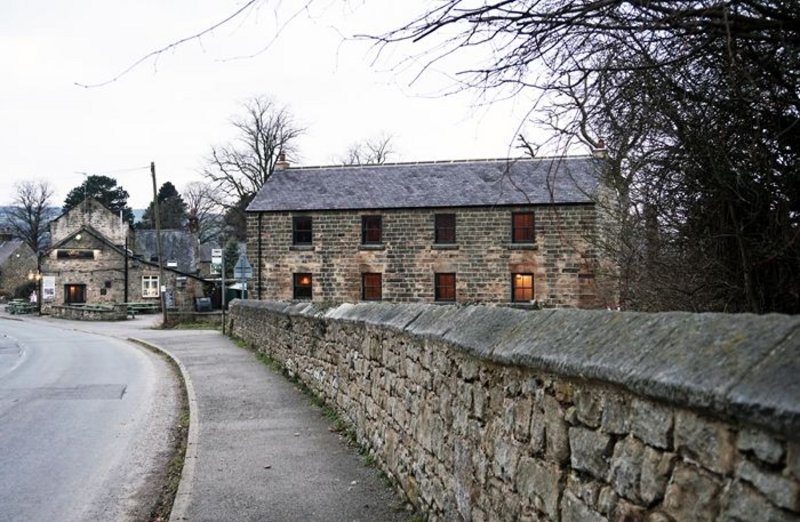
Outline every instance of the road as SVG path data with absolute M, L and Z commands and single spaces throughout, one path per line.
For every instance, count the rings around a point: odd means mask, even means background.
M 34 317 L 14 321 L 0 311 L 0 475 L 0 521 L 113 521 L 146 520 L 160 486 L 160 475 L 170 455 L 171 429 L 177 422 L 177 386 L 170 368 L 160 357 L 125 341 L 69 329 L 74 323 L 59 324 Z

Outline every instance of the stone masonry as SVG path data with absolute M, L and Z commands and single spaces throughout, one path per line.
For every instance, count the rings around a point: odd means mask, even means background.
M 383 299 L 392 302 L 434 302 L 434 273 L 456 273 L 456 302 L 507 303 L 511 301 L 511 273 L 533 273 L 535 299 L 545 307 L 575 307 L 586 308 L 614 306 L 615 296 L 604 287 L 598 272 L 599 260 L 594 240 L 596 212 L 593 204 L 522 207 L 416 209 L 386 209 L 379 211 L 268 212 L 248 215 L 248 253 L 264 252 L 254 272 L 257 295 L 268 300 L 291 300 L 293 296 L 293 273 L 313 273 L 313 302 L 359 302 L 361 298 L 361 273 L 382 273 Z M 535 244 L 515 244 L 511 242 L 511 216 L 513 212 L 532 210 L 535 215 Z M 456 217 L 456 244 L 438 244 L 434 243 L 434 218 L 437 213 L 453 213 Z M 383 243 L 379 246 L 361 244 L 361 215 L 382 215 Z M 312 216 L 314 241 L 310 247 L 292 245 L 292 217 Z
M 707 314 L 646 314 L 557 310 L 529 311 L 480 306 L 346 304 L 327 310 L 311 305 L 234 301 L 229 319 L 232 332 L 279 362 L 345 416 L 380 466 L 399 486 L 403 494 L 433 520 L 518 521 L 789 521 L 800 521 L 800 317 Z

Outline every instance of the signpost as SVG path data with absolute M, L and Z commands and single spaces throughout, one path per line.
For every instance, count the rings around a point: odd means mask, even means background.
M 243 300 L 247 298 L 247 280 L 253 278 L 253 270 L 247 258 L 246 254 L 240 254 L 239 258 L 234 268 L 234 278 L 240 281 L 243 291 L 242 296 Z

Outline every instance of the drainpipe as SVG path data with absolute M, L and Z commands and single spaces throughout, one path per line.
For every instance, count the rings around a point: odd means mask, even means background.
M 126 231 L 125 243 L 124 248 L 125 249 L 124 256 L 124 303 L 127 304 L 129 299 L 128 289 L 129 283 L 128 253 L 128 236 Z
M 262 256 L 262 222 L 263 212 L 258 212 L 258 224 L 257 228 L 258 240 L 257 267 L 258 265 L 257 280 L 257 299 L 260 300 L 262 299 L 261 290 L 262 292 L 262 263 L 263 265 Z

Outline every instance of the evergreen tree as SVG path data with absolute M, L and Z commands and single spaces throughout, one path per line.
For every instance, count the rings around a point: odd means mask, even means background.
M 132 224 L 134 217 L 132 210 L 127 204 L 127 200 L 129 196 L 128 192 L 118 185 L 116 180 L 107 176 L 97 175 L 92 175 L 87 177 L 81 185 L 72 189 L 68 194 L 64 204 L 64 211 L 67 211 L 81 204 L 85 199 L 90 197 L 95 199 L 110 210 L 116 213 L 122 212 L 123 219 Z
M 171 182 L 167 181 L 160 188 L 157 195 L 159 204 L 160 224 L 162 229 L 178 229 L 183 228 L 187 220 L 187 207 L 182 197 Z M 144 214 L 140 223 L 137 224 L 137 228 L 144 229 L 151 229 L 155 228 L 155 221 L 153 218 L 153 203 L 151 202 Z
M 234 268 L 238 260 L 240 253 L 238 241 L 231 240 L 226 246 L 223 252 L 225 268 L 225 277 L 232 280 L 233 276 Z

